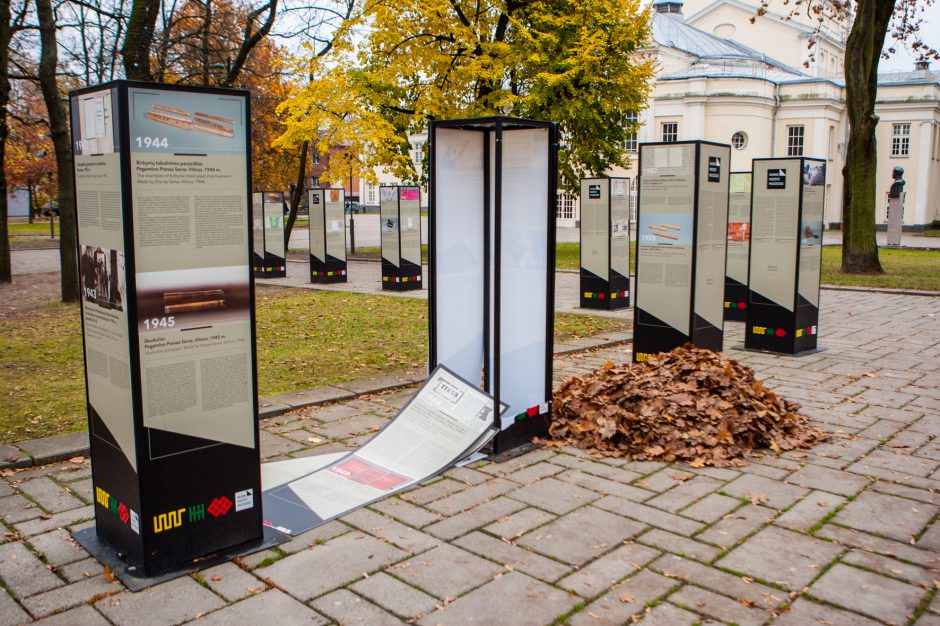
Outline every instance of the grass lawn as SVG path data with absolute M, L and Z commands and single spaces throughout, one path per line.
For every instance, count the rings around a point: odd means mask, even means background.
M 892 249 L 883 248 L 879 249 L 879 258 L 885 273 L 878 275 L 848 275 L 840 272 L 842 246 L 825 246 L 823 250 L 822 283 L 826 284 L 864 287 L 940 291 L 940 251 Z
M 929 237 L 940 237 L 940 229 L 929 229 L 918 233 L 914 233 L 918 236 Z
M 426 363 L 427 303 L 418 299 L 261 287 L 257 288 L 258 364 L 259 390 L 263 396 L 421 367 Z M 0 317 L 0 444 L 86 428 L 85 396 L 78 306 L 53 303 L 27 312 Z M 624 329 L 624 323 L 617 319 L 567 314 L 556 315 L 556 339 L 561 340 Z
M 563 269 L 580 270 L 580 244 L 576 242 L 561 242 L 556 244 L 556 269 Z M 630 267 L 635 268 L 636 243 L 631 241 L 630 248 Z
M 8 224 L 9 234 L 12 236 L 42 236 L 49 237 L 50 229 L 48 220 L 31 223 L 12 223 Z M 56 219 L 54 226 L 56 236 L 58 237 L 60 221 Z

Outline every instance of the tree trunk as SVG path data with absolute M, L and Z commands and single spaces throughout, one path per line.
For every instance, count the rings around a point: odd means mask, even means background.
M 150 64 L 150 56 L 154 32 L 160 4 L 160 0 L 134 0 L 132 6 L 125 36 L 121 51 L 126 77 L 133 80 L 153 81 L 153 76 Z
M 297 216 L 299 205 L 303 195 L 306 169 L 306 161 L 309 143 L 310 142 L 306 141 L 303 143 L 299 157 L 299 164 L 297 180 L 290 198 L 288 221 L 285 228 L 285 247 L 289 242 L 291 233 Z
M 61 297 L 63 302 L 77 302 L 79 297 L 79 285 L 77 265 L 77 241 L 75 207 L 73 157 L 65 107 L 57 85 L 56 75 L 58 63 L 55 18 L 50 0 L 37 0 L 37 15 L 39 23 L 41 49 L 39 69 L 39 81 L 47 111 L 52 142 L 55 150 L 57 173 L 57 190 L 60 220 L 60 243 Z
M 10 0 L 0 0 L 0 164 L 4 163 L 6 142 L 8 137 L 7 116 L 7 108 L 10 90 L 9 75 L 9 46 L 11 34 L 11 15 Z M 12 273 L 8 223 L 7 183 L 4 168 L 0 167 L 0 283 L 7 283 L 12 282 Z
M 878 120 L 875 110 L 878 68 L 880 57 L 894 5 L 893 0 L 858 0 L 856 8 L 855 20 L 847 41 L 845 59 L 846 105 L 850 128 L 847 146 L 846 163 L 844 169 L 842 271 L 849 273 L 882 273 L 875 236 L 877 151 L 875 132 Z

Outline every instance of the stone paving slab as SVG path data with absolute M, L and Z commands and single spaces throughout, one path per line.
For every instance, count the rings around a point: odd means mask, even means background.
M 85 453 L 88 448 L 88 437 L 87 430 L 73 433 L 58 435 L 17 443 L 16 446 L 29 455 L 32 459 L 34 465 L 40 465 L 70 458 Z
M 742 325 L 726 324 L 726 350 L 783 395 L 803 402 L 811 418 L 834 436 L 813 450 L 751 458 L 745 467 L 720 469 L 596 458 L 573 448 L 532 451 L 500 464 L 483 462 L 449 471 L 425 485 L 314 530 L 283 545 L 133 594 L 108 579 L 101 567 L 68 538 L 67 530 L 88 526 L 93 512 L 88 464 L 62 461 L 18 469 L 4 466 L 0 488 L 0 623 L 103 624 L 247 623 L 374 624 L 637 624 L 675 626 L 710 623 L 798 626 L 811 625 L 940 624 L 940 439 L 940 374 L 940 323 L 934 299 L 890 294 L 825 292 L 819 339 L 827 351 L 801 359 L 740 351 Z M 354 444 L 372 427 L 381 425 L 411 393 L 392 390 L 366 396 L 352 394 L 309 406 L 305 397 L 263 399 L 281 413 L 261 421 L 266 457 L 313 454 Z M 615 345 L 555 357 L 556 379 L 629 358 L 629 346 Z M 54 454 L 47 440 L 22 456 Z

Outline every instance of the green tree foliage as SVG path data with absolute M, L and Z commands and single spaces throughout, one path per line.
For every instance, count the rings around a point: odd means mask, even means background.
M 313 78 L 281 107 L 288 126 L 280 141 L 295 146 L 306 140 L 317 141 L 317 151 L 327 154 L 330 146 L 345 145 L 348 158 L 331 159 L 331 179 L 342 180 L 345 173 L 383 166 L 407 181 L 421 178 L 409 156 L 408 136 L 423 131 L 429 120 L 500 114 L 559 122 L 563 143 L 560 158 L 561 183 L 573 187 L 585 172 L 600 173 L 612 166 L 627 164 L 622 142 L 637 126 L 626 115 L 643 109 L 653 73 L 652 63 L 641 54 L 649 39 L 649 14 L 637 0 L 572 0 L 471 2 L 467 0 L 373 0 L 343 26 L 330 55 L 298 61 L 298 70 Z

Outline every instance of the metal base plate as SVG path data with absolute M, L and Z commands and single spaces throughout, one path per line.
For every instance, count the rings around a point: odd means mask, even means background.
M 753 348 L 748 348 L 743 345 L 734 346 L 735 349 L 751 352 L 776 355 L 797 357 L 804 356 L 826 351 L 826 348 L 817 347 L 813 349 L 795 353 L 782 352 Z
M 96 528 L 92 526 L 72 533 L 73 538 L 87 551 L 103 565 L 109 569 L 121 583 L 131 591 L 136 592 L 150 587 L 230 560 L 238 556 L 245 556 L 277 545 L 288 541 L 290 537 L 265 526 L 263 538 L 260 542 L 239 545 L 223 551 L 182 564 L 177 569 L 155 576 L 146 576 L 122 559 L 114 548 L 100 541 L 97 535 Z

